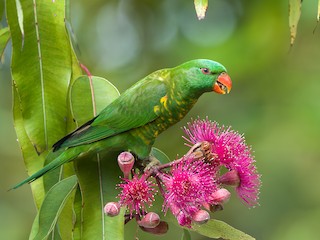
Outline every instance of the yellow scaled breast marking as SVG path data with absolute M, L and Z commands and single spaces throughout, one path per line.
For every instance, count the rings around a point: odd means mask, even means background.
M 168 96 L 167 95 L 163 96 L 160 100 L 160 105 L 158 105 L 154 106 L 153 110 L 157 115 L 160 112 L 162 107 L 160 106 L 163 106 L 167 111 L 168 109 Z
M 167 109 L 167 104 L 168 96 L 166 95 L 160 99 L 160 103 Z
M 154 110 L 153 108 L 154 113 L 158 114 L 160 110 L 160 106 L 158 105 L 154 106 Z

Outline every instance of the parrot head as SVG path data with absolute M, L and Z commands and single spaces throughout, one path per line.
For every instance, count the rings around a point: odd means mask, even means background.
M 181 65 L 176 68 L 183 69 L 185 74 L 184 79 L 186 79 L 184 84 L 186 88 L 190 89 L 191 91 L 195 91 L 200 94 L 207 92 L 213 91 L 220 94 L 225 94 L 229 93 L 232 87 L 232 83 L 231 79 L 227 73 L 227 71 L 225 67 L 219 63 L 211 60 L 203 59 L 195 59 L 197 60 L 192 60 Z

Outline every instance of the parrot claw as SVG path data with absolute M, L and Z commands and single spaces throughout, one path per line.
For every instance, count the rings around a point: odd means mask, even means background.
M 208 161 L 214 161 L 217 157 L 217 155 L 211 152 L 211 145 L 209 142 L 205 141 L 202 142 L 196 143 L 188 152 L 186 155 L 193 155 L 194 158 L 199 159 L 204 158 Z
M 144 172 L 149 171 L 156 166 L 160 165 L 161 163 L 157 158 L 153 156 L 149 156 L 148 159 L 148 163 L 144 169 Z

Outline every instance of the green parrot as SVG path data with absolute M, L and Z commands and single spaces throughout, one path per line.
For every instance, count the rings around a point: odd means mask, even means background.
M 225 94 L 230 92 L 232 85 L 231 79 L 227 73 L 225 67 L 219 63 L 211 60 L 201 59 L 186 62 L 176 67 L 159 70 L 152 73 L 139 81 L 121 95 L 105 108 L 95 117 L 55 143 L 47 156 L 52 161 L 40 170 L 13 187 L 14 190 L 26 183 L 30 183 L 43 175 L 49 171 L 57 168 L 66 163 L 74 160 L 89 153 L 96 153 L 102 151 L 130 151 L 140 160 L 145 160 L 149 158 L 152 146 L 157 136 L 162 132 L 182 119 L 193 106 L 201 95 L 206 92 L 214 91 L 220 94 Z

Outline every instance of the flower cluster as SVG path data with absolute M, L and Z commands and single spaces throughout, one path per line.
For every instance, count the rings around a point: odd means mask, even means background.
M 232 174 L 226 172 L 226 175 L 221 177 L 220 182 L 227 183 L 230 179 L 230 177 L 238 178 L 236 186 L 236 190 L 239 196 L 247 205 L 252 206 L 257 204 L 260 185 L 260 175 L 258 175 L 254 163 L 255 161 L 251 153 L 251 149 L 245 142 L 244 137 L 230 128 L 220 127 L 216 122 L 212 122 L 208 120 L 195 120 L 194 122 L 189 124 L 185 131 L 189 138 L 185 138 L 189 143 L 194 144 L 198 142 L 205 141 L 209 142 L 211 146 L 210 152 L 215 153 L 216 157 L 217 165 L 226 167 Z
M 217 185 L 215 182 L 215 173 L 208 163 L 207 163 L 202 160 L 195 159 L 192 155 L 190 155 L 183 158 L 177 163 L 172 166 L 171 171 L 167 174 L 158 174 L 158 176 L 162 181 L 165 187 L 164 198 L 164 211 L 170 210 L 176 217 L 180 225 L 190 227 L 194 216 L 196 215 L 204 204 L 212 203 L 211 194 L 217 190 Z
M 133 178 L 131 180 L 127 179 L 124 179 L 124 182 L 118 185 L 122 190 L 119 196 L 120 200 L 118 204 L 127 206 L 131 216 L 134 212 L 138 214 L 144 215 L 146 211 L 145 205 L 150 206 L 154 200 L 154 196 L 156 192 L 154 183 L 146 179 L 144 174 L 139 179 L 138 175 L 134 174 Z
M 156 213 L 151 212 L 147 213 L 147 207 L 152 205 L 157 186 L 164 200 L 163 207 L 163 212 L 171 211 L 180 225 L 191 228 L 193 223 L 203 224 L 210 219 L 209 211 L 216 211 L 222 209 L 223 204 L 230 198 L 230 193 L 224 186 L 234 186 L 238 195 L 242 201 L 250 207 L 257 205 L 260 185 L 260 176 L 257 172 L 251 152 L 251 148 L 245 143 L 244 137 L 230 128 L 220 127 L 217 123 L 206 120 L 195 120 L 184 129 L 186 134 L 185 138 L 191 147 L 188 153 L 181 158 L 169 163 L 153 166 L 139 176 L 135 173 L 129 180 L 129 172 L 133 165 L 129 153 L 120 154 L 118 160 L 120 168 L 124 169 L 123 165 L 126 164 L 126 171 L 123 170 L 125 178 L 122 183 L 118 185 L 121 190 L 118 203 L 107 203 L 105 210 L 108 215 L 113 216 L 114 212 L 118 213 L 118 206 L 126 206 L 129 212 L 128 219 L 135 217 L 140 227 L 146 231 L 160 234 L 167 231 L 167 224 L 161 220 Z

